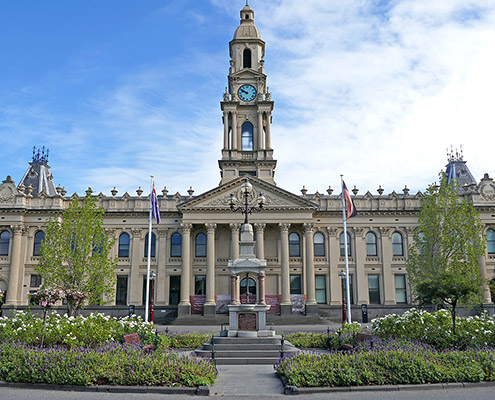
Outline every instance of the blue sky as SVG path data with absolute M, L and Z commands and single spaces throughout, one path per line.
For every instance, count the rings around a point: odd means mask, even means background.
M 244 0 L 214 0 L 148 1 L 106 0 L 65 1 L 16 0 L 0 2 L 0 133 L 3 143 L 0 152 L 0 174 L 19 181 L 27 168 L 33 145 L 50 148 L 49 163 L 57 185 L 62 184 L 70 193 L 82 193 L 88 186 L 109 196 L 111 188 L 134 195 L 138 185 L 148 190 L 150 174 L 155 176 L 156 186 L 184 194 L 191 185 L 198 194 L 217 185 L 220 179 L 218 165 L 223 136 L 219 103 L 226 85 L 229 62 L 228 44 L 238 23 Z M 400 192 L 406 183 L 414 192 L 434 181 L 446 162 L 446 147 L 463 145 L 465 159 L 477 180 L 486 172 L 494 176 L 493 147 L 495 92 L 495 4 L 494 0 L 398 0 L 394 1 L 338 0 L 251 0 L 255 21 L 267 46 L 265 59 L 269 85 L 275 105 L 271 139 L 278 165 L 275 179 L 282 188 L 298 193 L 304 184 L 309 191 L 323 193 L 329 185 L 336 188 L 343 173 L 349 187 L 358 186 L 361 195 L 382 186 L 386 193 Z

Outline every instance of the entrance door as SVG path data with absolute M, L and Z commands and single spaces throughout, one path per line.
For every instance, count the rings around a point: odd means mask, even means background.
M 179 275 L 171 275 L 170 278 L 169 304 L 172 305 L 178 305 L 180 300 L 180 296 L 181 276 Z

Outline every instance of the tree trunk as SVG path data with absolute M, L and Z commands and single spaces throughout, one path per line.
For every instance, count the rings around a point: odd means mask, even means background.
M 451 313 L 452 319 L 453 333 L 454 338 L 456 334 L 456 307 L 457 301 L 453 301 L 452 304 Z

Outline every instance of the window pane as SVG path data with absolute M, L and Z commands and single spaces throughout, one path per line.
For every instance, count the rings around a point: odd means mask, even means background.
M 487 250 L 489 254 L 495 254 L 495 230 L 491 229 L 490 228 L 487 232 Z
M 127 305 L 127 297 L 128 277 L 126 276 L 117 276 L 116 298 L 116 305 Z
M 118 257 L 129 257 L 129 250 L 130 238 L 129 234 L 125 233 L 122 233 L 119 238 L 119 244 Z
M 289 235 L 289 256 L 294 257 L 299 257 L 300 255 L 300 239 L 298 234 L 294 232 Z
M 325 255 L 325 250 L 324 235 L 320 232 L 316 232 L 314 236 L 314 256 L 317 257 L 324 257 Z
M 10 237 L 10 232 L 6 230 L 5 230 L 1 232 L 0 237 L 0 256 L 8 256 Z
M 301 294 L 301 275 L 290 275 L 290 294 Z
M 316 275 L 315 278 L 315 295 L 317 303 L 326 303 L 326 276 L 324 275 Z
M 395 256 L 403 256 L 403 240 L 402 235 L 398 232 L 394 232 L 392 236 L 393 254 Z
M 196 236 L 195 255 L 197 257 L 206 257 L 206 236 L 204 233 L 200 233 Z
M 396 301 L 397 303 L 401 303 L 403 304 L 407 303 L 406 281 L 406 279 L 405 275 L 395 275 L 395 281 Z
M 369 297 L 370 304 L 380 304 L 380 300 L 379 281 L 379 275 L 375 274 L 371 274 L 369 275 L 368 275 Z
M 175 305 L 179 304 L 180 296 L 180 291 L 181 279 L 180 275 L 174 275 L 170 276 L 170 281 L 169 300 L 169 304 L 171 305 Z
M 206 276 L 204 275 L 196 275 L 195 278 L 195 295 L 205 295 L 206 293 Z
M 30 277 L 30 287 L 40 287 L 42 283 L 42 279 L 40 275 L 38 275 L 32 274 Z
M 368 232 L 366 235 L 366 252 L 367 256 L 377 256 L 376 236 L 373 232 Z
M 45 235 L 43 231 L 38 231 L 35 235 L 34 239 L 33 256 L 39 256 L 40 254 L 40 250 L 42 246 L 42 244 L 45 238 Z
M 154 258 L 156 253 L 155 254 L 156 244 L 156 237 L 154 233 L 152 233 L 151 240 L 151 257 Z M 148 255 L 148 244 L 149 234 L 147 234 L 145 240 L 145 251 L 144 255 L 146 259 Z
M 182 239 L 181 234 L 177 233 L 174 233 L 171 237 L 171 257 L 181 257 L 181 256 L 182 248 L 181 250 Z

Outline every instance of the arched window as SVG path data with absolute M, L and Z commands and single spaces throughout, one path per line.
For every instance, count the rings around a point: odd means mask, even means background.
M 156 255 L 155 248 L 156 250 L 156 237 L 154 233 L 152 233 L 151 240 L 151 256 L 153 259 Z M 147 257 L 148 257 L 148 248 L 149 234 L 147 234 L 145 240 L 145 249 L 144 256 Z
M 243 278 L 240 282 L 240 293 L 241 295 L 245 295 L 249 292 L 250 296 L 256 294 L 256 282 L 251 278 L 245 279 L 247 278 Z
M 394 232 L 392 235 L 392 239 L 393 255 L 396 256 L 402 256 L 404 255 L 403 246 L 403 239 L 402 234 L 398 232 Z
M 196 235 L 195 246 L 195 256 L 198 257 L 206 257 L 206 243 L 207 239 L 205 234 L 203 233 L 199 233 Z
M 37 231 L 34 237 L 33 256 L 39 256 L 40 254 L 40 250 L 45 239 L 45 233 L 42 231 Z
M 252 63 L 251 50 L 249 49 L 245 49 L 243 52 L 243 68 L 250 68 L 252 67 Z
M 130 236 L 126 233 L 122 233 L 119 238 L 118 258 L 119 257 L 129 257 Z
M 182 238 L 181 234 L 176 232 L 177 233 L 172 234 L 171 239 L 171 252 L 170 256 L 173 257 L 181 257 L 182 251 Z
M 324 257 L 325 255 L 325 242 L 324 235 L 320 232 L 316 232 L 313 239 L 314 243 L 314 256 L 317 257 Z
M 488 229 L 486 236 L 487 236 L 487 248 L 488 254 L 495 254 L 495 230 L 491 229 Z
M 253 151 L 253 125 L 249 122 L 245 122 L 242 126 L 242 150 L 245 151 Z
M 5 230 L 0 233 L 0 256 L 8 256 L 9 251 L 10 237 L 10 232 L 6 230 Z
M 377 239 L 376 234 L 372 232 L 368 232 L 366 235 L 366 255 L 371 257 L 376 256 L 377 256 Z
M 340 255 L 341 257 L 345 257 L 345 250 L 344 235 L 345 234 L 341 233 L 339 238 L 340 246 Z M 351 246 L 351 238 L 348 232 L 347 234 L 347 245 L 348 257 L 352 257 Z
M 298 234 L 294 232 L 292 232 L 289 236 L 289 256 L 292 257 L 300 257 L 300 238 Z

